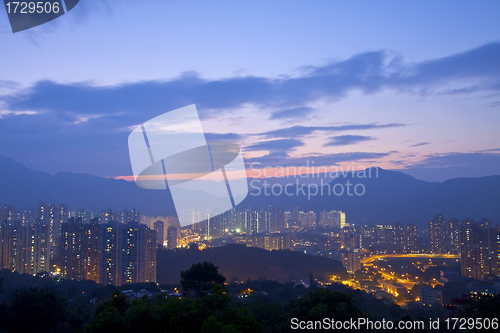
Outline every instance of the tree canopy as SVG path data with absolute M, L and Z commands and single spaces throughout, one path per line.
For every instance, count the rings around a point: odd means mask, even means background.
M 195 295 L 199 297 L 203 297 L 207 295 L 213 288 L 216 284 L 222 285 L 226 280 L 226 278 L 218 272 L 218 266 L 216 266 L 211 262 L 203 261 L 205 262 L 192 265 L 191 268 L 185 271 L 181 271 L 181 286 L 184 292 L 194 291 Z

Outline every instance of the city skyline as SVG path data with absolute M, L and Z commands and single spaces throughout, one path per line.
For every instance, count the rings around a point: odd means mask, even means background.
M 404 257 L 435 255 L 439 258 L 461 258 L 461 279 L 470 278 L 481 280 L 489 276 L 499 276 L 500 258 L 500 224 L 495 225 L 486 218 L 476 222 L 471 218 L 461 221 L 438 214 L 429 221 L 428 228 L 420 232 L 414 224 L 356 225 L 349 223 L 344 212 L 335 210 L 315 212 L 302 211 L 297 205 L 290 212 L 271 205 L 263 210 L 231 210 L 217 216 L 211 216 L 210 212 L 205 212 L 207 220 L 181 228 L 178 219 L 174 217 L 154 217 L 144 216 L 136 210 L 92 212 L 88 210 L 72 211 L 64 204 L 39 203 L 35 211 L 18 211 L 12 205 L 4 205 L 0 210 L 0 252 L 0 266 L 20 273 L 37 274 L 45 271 L 67 279 L 82 280 L 86 279 L 105 284 L 121 285 L 140 282 L 156 281 L 156 250 L 168 249 L 189 248 L 194 244 L 203 248 L 220 246 L 232 243 L 269 250 L 292 250 L 315 256 L 324 256 L 341 262 L 349 274 L 377 268 L 372 262 L 386 255 Z M 417 282 L 402 281 L 402 285 L 394 284 L 389 276 L 383 284 L 389 293 L 397 295 Z M 447 275 L 443 283 L 457 278 Z M 322 240 L 313 235 L 323 235 Z

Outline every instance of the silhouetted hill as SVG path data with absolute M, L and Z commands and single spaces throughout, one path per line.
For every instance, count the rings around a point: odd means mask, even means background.
M 67 172 L 59 173 L 53 176 L 47 173 L 32 170 L 0 154 L 0 204 L 11 204 L 18 209 L 35 209 L 37 202 L 46 202 L 50 201 L 57 204 L 64 203 L 74 210 L 82 208 L 89 209 L 94 211 L 112 209 L 118 210 L 135 208 L 153 215 L 171 215 L 175 214 L 170 193 L 166 191 L 155 191 L 139 188 L 135 183 L 122 180 L 111 179 L 84 174 L 76 174 Z
M 462 219 L 469 217 L 477 219 L 485 217 L 491 219 L 495 224 L 500 222 L 500 176 L 490 176 L 478 178 L 459 178 L 448 180 L 442 183 L 438 183 L 424 192 L 418 198 L 418 200 L 412 203 L 413 212 L 421 218 L 422 214 L 418 214 L 419 208 L 424 207 L 426 212 L 432 211 L 441 212 L 448 217 L 455 217 Z
M 448 217 L 479 219 L 485 217 L 496 223 L 500 223 L 500 176 L 494 176 L 478 178 L 461 178 L 449 180 L 442 183 L 421 181 L 400 172 L 371 168 L 371 175 L 367 172 L 365 178 L 360 178 L 360 174 L 349 172 L 334 179 L 328 178 L 324 179 L 331 192 L 333 188 L 340 194 L 341 184 L 345 190 L 342 195 L 326 195 L 328 187 L 323 188 L 323 195 L 307 196 L 307 187 L 302 188 L 303 192 L 294 185 L 287 190 L 294 195 L 265 195 L 262 189 L 260 195 L 255 195 L 258 191 L 254 185 L 249 187 L 253 192 L 238 206 L 244 208 L 264 208 L 270 204 L 283 207 L 288 210 L 294 205 L 298 205 L 303 211 L 341 210 L 346 212 L 348 221 L 355 224 L 414 223 L 421 227 L 426 227 L 428 221 L 437 213 L 441 213 Z M 111 209 L 118 210 L 135 208 L 147 215 L 176 215 L 169 191 L 155 190 L 146 190 L 138 187 L 135 183 L 83 174 L 59 173 L 53 176 L 47 173 L 32 170 L 0 154 L 0 205 L 11 204 L 18 209 L 34 209 L 39 201 L 50 201 L 57 204 L 64 203 L 74 210 L 82 208 L 98 211 L 102 209 Z M 267 179 L 268 183 L 295 184 L 296 178 Z M 184 194 L 195 204 L 201 201 L 195 191 Z M 360 196 L 347 194 L 346 181 L 351 183 L 350 192 L 354 194 L 354 186 L 358 185 L 358 193 L 365 192 Z M 303 181 L 319 182 L 315 179 L 299 179 Z
M 485 217 L 496 223 L 500 223 L 500 176 L 493 176 L 478 178 L 461 178 L 449 180 L 442 183 L 421 181 L 400 172 L 372 168 L 370 177 L 360 178 L 355 174 L 349 173 L 333 180 L 323 187 L 323 195 L 312 196 L 308 199 L 307 186 L 302 188 L 304 192 L 298 190 L 296 185 L 288 187 L 288 193 L 293 193 L 292 197 L 283 193 L 278 196 L 265 194 L 263 190 L 258 191 L 254 188 L 242 205 L 247 208 L 258 208 L 265 207 L 271 204 L 290 210 L 293 205 L 298 205 L 302 211 L 315 211 L 335 209 L 345 211 L 349 223 L 360 224 L 393 224 L 398 222 L 403 224 L 414 223 L 421 227 L 426 227 L 431 218 L 439 213 L 444 214 L 447 218 L 455 217 L 459 219 L 470 218 L 479 219 Z M 333 194 L 327 195 L 329 186 L 331 190 L 336 186 L 339 194 L 342 185 L 344 189 L 344 194 L 337 196 Z M 365 190 L 363 195 L 358 196 L 353 192 L 355 184 L 361 184 L 358 188 L 358 194 Z M 351 185 L 351 197 L 347 193 L 347 180 Z M 289 183 L 295 184 L 296 180 L 290 177 Z M 314 193 L 315 188 L 311 186 L 311 192 Z M 281 178 L 280 183 L 285 184 Z M 277 187 L 274 193 L 278 193 Z
M 324 257 L 306 255 L 302 252 L 284 251 L 268 251 L 258 248 L 251 248 L 244 245 L 229 244 L 223 247 L 208 248 L 202 251 L 190 249 L 168 250 L 158 250 L 157 255 L 157 283 L 162 284 L 178 284 L 180 280 L 180 271 L 189 269 L 193 264 L 209 260 L 219 267 L 219 272 L 227 278 L 228 282 L 237 281 L 245 281 L 249 279 L 265 279 L 286 282 L 292 280 L 309 279 L 310 273 L 319 278 L 327 278 L 333 275 L 341 276 L 347 273 L 340 262 Z

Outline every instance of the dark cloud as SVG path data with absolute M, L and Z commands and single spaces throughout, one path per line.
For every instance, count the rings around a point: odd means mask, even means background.
M 299 107 L 301 108 L 297 108 L 284 110 L 273 112 L 270 118 L 271 119 L 276 119 L 303 118 L 307 116 L 313 112 L 313 109 L 308 107 Z
M 407 166 L 400 170 L 417 178 L 429 181 L 444 181 L 448 179 L 464 177 L 481 177 L 495 175 L 500 175 L 500 154 L 476 152 L 470 153 L 459 153 L 437 154 L 429 155 L 423 160 L 415 164 Z
M 369 136 L 353 135 L 341 135 L 343 136 L 339 136 L 331 137 L 329 140 L 324 146 L 342 146 L 355 144 L 361 142 L 372 140 L 374 140 L 375 139 Z
M 13 81 L 9 80 L 0 80 L 0 88 L 18 88 L 20 85 L 17 83 Z
M 490 170 L 497 170 L 489 174 L 500 174 L 500 154 L 495 153 L 475 152 L 470 153 L 454 153 L 438 154 L 426 155 L 425 159 L 408 167 L 411 168 L 437 168 L 456 167 L 458 166 L 472 168 L 486 168 Z
M 278 152 L 271 152 L 261 157 L 251 158 L 246 158 L 244 162 L 248 165 L 255 163 L 263 167 L 268 166 L 274 166 L 279 165 L 285 161 L 289 156 L 286 152 L 280 151 Z
M 417 88 L 424 89 L 432 85 L 446 84 L 458 79 L 474 79 L 473 90 L 484 89 L 500 90 L 500 43 L 492 43 L 472 50 L 451 56 L 408 65 L 404 64 L 400 61 L 390 61 L 385 51 L 370 52 L 356 55 L 346 60 L 333 62 L 322 66 L 303 68 L 301 76 L 276 79 L 251 76 L 212 80 L 202 79 L 194 72 L 187 72 L 174 79 L 165 81 L 147 81 L 104 87 L 95 87 L 85 83 L 64 84 L 47 81 L 40 81 L 29 89 L 18 94 L 2 98 L 8 105 L 10 110 L 48 110 L 60 114 L 102 114 L 125 113 L 120 125 L 140 122 L 170 110 L 191 104 L 197 104 L 203 117 L 219 115 L 221 109 L 233 108 L 248 104 L 282 109 L 271 114 L 271 119 L 279 119 L 307 116 L 312 110 L 304 105 L 318 99 L 335 100 L 344 97 L 346 93 L 354 89 L 367 93 L 374 93 L 384 88 L 409 89 Z M 461 89 L 471 89 L 472 85 Z
M 445 57 L 422 62 L 411 65 L 403 65 L 395 66 L 393 74 L 387 78 L 387 83 L 392 86 L 415 87 L 424 87 L 429 84 L 436 85 L 456 80 L 460 80 L 481 79 L 481 83 L 472 82 L 471 86 L 462 89 L 473 91 L 488 89 L 498 90 L 500 86 L 500 52 L 500 43 L 496 42 L 485 45 L 468 51 Z
M 334 166 L 342 162 L 365 161 L 373 159 L 378 159 L 390 155 L 390 153 L 353 152 L 348 153 L 328 154 L 319 154 L 306 156 L 297 158 L 288 156 L 286 153 L 271 153 L 261 157 L 244 159 L 248 165 L 249 164 L 255 163 L 263 167 L 269 166 L 274 167 L 280 166 L 285 167 L 292 166 L 296 167 L 315 166 Z
M 273 152 L 276 151 L 280 152 L 285 151 L 289 151 L 297 147 L 303 146 L 304 144 L 302 141 L 294 139 L 281 139 L 277 140 L 265 141 L 245 147 L 245 151 L 269 151 Z
M 410 147 L 417 147 L 427 145 L 431 143 L 429 142 L 423 142 L 419 143 L 409 146 Z
M 266 132 L 259 134 L 269 138 L 284 138 L 303 137 L 311 134 L 315 131 L 321 129 L 321 127 L 307 126 L 295 126 L 291 127 L 283 128 Z
M 205 133 L 205 137 L 207 141 L 215 142 L 216 141 L 226 141 L 231 142 L 238 141 L 241 137 L 241 135 L 236 133 L 222 133 L 224 134 L 216 133 Z
M 25 92 L 4 99 L 12 110 L 33 109 L 51 110 L 55 112 L 94 113 L 137 112 L 146 116 L 157 114 L 193 103 L 198 105 L 204 116 L 210 116 L 208 109 L 234 108 L 248 103 L 271 107 L 292 107 L 275 113 L 270 117 L 287 117 L 286 114 L 301 116 L 307 115 L 310 110 L 303 104 L 322 98 L 333 100 L 343 97 L 349 90 L 356 89 L 366 93 L 373 93 L 387 87 L 402 89 L 416 87 L 424 88 L 431 84 L 435 85 L 449 82 L 455 79 L 483 79 L 480 85 L 474 80 L 474 89 L 500 89 L 500 43 L 492 43 L 469 51 L 451 56 L 409 65 L 394 61 L 386 65 L 389 56 L 383 51 L 371 52 L 356 55 L 346 60 L 335 62 L 322 66 L 304 68 L 301 76 L 272 79 L 252 76 L 213 80 L 202 79 L 196 73 L 188 72 L 174 79 L 166 81 L 151 81 L 131 83 L 108 87 L 94 87 L 87 84 L 61 84 L 49 81 L 41 81 Z
M 384 124 L 380 124 L 373 123 L 369 124 L 358 124 L 335 126 L 296 126 L 274 130 L 258 134 L 265 137 L 272 138 L 286 138 L 303 137 L 311 134 L 316 131 L 339 132 L 343 131 L 358 130 L 365 130 L 380 129 L 396 127 L 403 127 L 407 125 L 399 123 Z
M 481 150 L 478 152 L 500 152 L 500 148 L 494 148 L 496 149 L 491 149 Z

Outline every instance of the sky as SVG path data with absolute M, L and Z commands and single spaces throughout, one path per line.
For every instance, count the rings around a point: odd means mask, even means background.
M 34 169 L 53 174 L 66 171 L 108 177 L 131 179 L 132 172 L 128 153 L 127 138 L 133 128 L 163 113 L 192 104 L 196 104 L 208 141 L 233 141 L 241 146 L 247 166 L 277 170 L 283 167 L 312 165 L 341 168 L 378 166 L 387 169 L 395 169 L 427 181 L 441 181 L 458 177 L 479 177 L 500 174 L 500 37 L 499 2 L 416 1 L 412 2 L 372 1 L 345 2 L 335 1 L 215 1 L 211 2 L 143 0 L 81 0 L 79 5 L 62 17 L 36 28 L 12 34 L 5 11 L 0 9 L 0 153 Z

